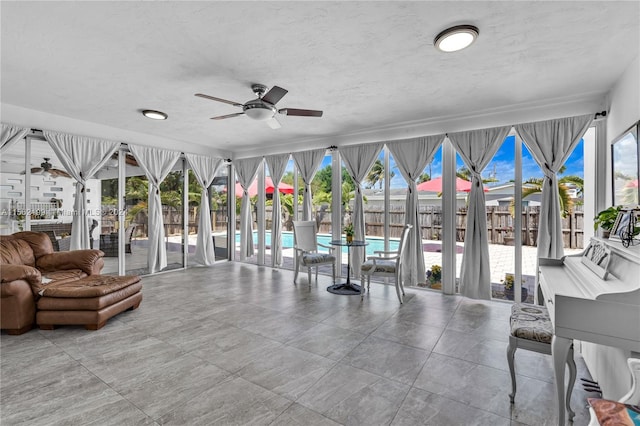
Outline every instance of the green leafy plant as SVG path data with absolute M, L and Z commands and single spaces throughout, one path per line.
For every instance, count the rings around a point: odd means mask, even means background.
M 428 280 L 433 284 L 441 282 L 441 278 L 442 270 L 440 265 L 434 264 L 433 266 L 432 264 L 430 271 L 428 271 Z
M 349 224 L 344 227 L 343 232 L 346 236 L 352 236 L 354 235 L 354 231 L 353 224 Z
M 505 277 L 502 281 L 503 285 L 504 283 L 504 288 L 508 290 L 513 288 L 515 281 L 515 275 L 511 273 L 507 273 L 506 272 Z M 524 280 L 522 280 L 522 283 L 524 283 Z
M 597 214 L 594 220 L 594 230 L 597 230 L 599 227 L 606 231 L 611 231 L 611 230 L 622 207 L 621 205 L 619 206 L 612 206 L 602 211 Z

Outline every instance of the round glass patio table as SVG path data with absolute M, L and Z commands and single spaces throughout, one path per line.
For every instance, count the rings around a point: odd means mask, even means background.
M 343 295 L 359 295 L 361 291 L 361 286 L 351 282 L 350 277 L 350 262 L 351 258 L 350 251 L 351 247 L 366 247 L 369 243 L 365 241 L 356 241 L 348 242 L 345 240 L 334 240 L 329 243 L 334 246 L 347 246 L 347 261 L 348 265 L 346 282 L 339 282 L 326 288 L 331 293 Z

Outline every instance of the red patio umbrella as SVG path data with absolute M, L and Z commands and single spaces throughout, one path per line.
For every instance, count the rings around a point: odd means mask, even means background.
M 435 192 L 442 193 L 442 176 L 434 179 L 421 183 L 417 185 L 417 191 Z M 460 178 L 456 177 L 456 192 L 470 192 L 471 188 L 471 182 Z M 489 190 L 485 187 L 482 187 L 486 193 Z
M 287 194 L 292 194 L 294 190 L 293 186 L 286 184 L 281 182 L 278 186 L 279 192 Z M 272 194 L 275 187 L 271 179 L 268 175 L 265 179 L 265 193 Z M 258 179 L 256 178 L 252 183 L 249 188 L 248 192 L 250 197 L 252 197 L 258 194 Z M 235 183 L 235 189 L 236 197 L 243 197 L 243 192 L 242 187 L 239 183 Z

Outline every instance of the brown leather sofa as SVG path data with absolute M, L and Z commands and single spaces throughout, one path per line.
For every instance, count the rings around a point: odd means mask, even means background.
M 105 276 L 100 274 L 104 265 L 103 252 L 99 250 L 78 250 L 54 253 L 51 241 L 45 233 L 35 232 L 20 232 L 7 236 L 0 236 L 0 328 L 7 330 L 9 334 L 21 334 L 31 329 L 35 322 L 43 329 L 51 329 L 54 325 L 67 324 L 83 324 L 88 329 L 97 329 L 103 326 L 109 318 L 129 308 L 137 308 L 142 298 L 140 278 L 136 276 Z

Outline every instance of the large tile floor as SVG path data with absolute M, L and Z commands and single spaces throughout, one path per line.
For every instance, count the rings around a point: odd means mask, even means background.
M 516 353 L 518 391 L 515 405 L 509 403 L 510 380 L 505 356 L 510 305 L 498 302 L 481 302 L 428 291 L 408 290 L 404 305 L 399 305 L 393 287 L 374 283 L 367 297 L 332 295 L 325 290 L 331 278 L 323 276 L 309 287 L 304 275 L 296 286 L 292 283 L 293 272 L 225 261 L 210 268 L 194 268 L 144 278 L 144 299 L 140 308 L 112 318 L 102 330 L 90 332 L 81 327 L 63 326 L 51 331 L 33 330 L 21 336 L 1 335 L 0 424 L 4 425 L 92 425 L 163 424 L 192 425 L 481 425 L 556 424 L 551 358 L 521 350 Z M 577 425 L 587 424 L 586 393 L 577 385 L 572 399 Z M 578 377 L 589 376 L 582 359 L 578 356 Z

